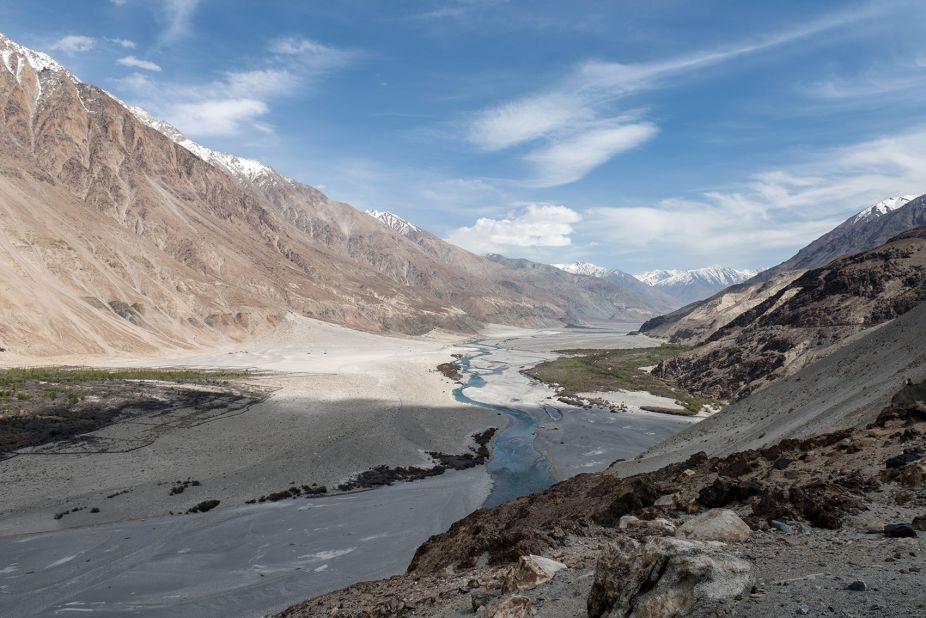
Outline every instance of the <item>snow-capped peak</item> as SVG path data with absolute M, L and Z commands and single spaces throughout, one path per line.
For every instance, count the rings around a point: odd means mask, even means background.
M 178 129 L 166 122 L 156 118 L 140 107 L 132 106 L 126 106 L 139 121 L 156 130 L 205 161 L 223 169 L 239 179 L 251 183 L 260 183 L 278 176 L 289 183 L 294 181 L 276 173 L 271 167 L 257 161 L 210 149 L 187 138 Z
M 37 73 L 47 70 L 65 75 L 75 82 L 79 81 L 76 76 L 54 60 L 46 53 L 36 51 L 18 44 L 0 33 L 0 56 L 6 69 L 20 81 L 23 62 L 27 63 Z
M 697 282 L 726 287 L 747 280 L 757 274 L 755 270 L 747 269 L 735 269 L 727 267 L 714 266 L 703 268 L 686 270 L 670 269 L 657 270 L 636 274 L 635 277 L 642 282 L 652 286 L 663 287 L 692 284 Z
M 856 222 L 864 220 L 868 220 L 879 217 L 899 208 L 903 206 L 917 196 L 912 195 L 890 197 L 859 212 L 852 218 L 852 222 Z
M 409 236 L 416 233 L 421 232 L 420 228 L 401 217 L 393 213 L 386 211 L 372 210 L 368 210 L 364 213 L 369 215 L 394 231 L 405 236 Z
M 555 268 L 574 274 L 596 277 L 605 277 L 610 272 L 608 268 L 582 261 L 577 261 L 570 264 L 552 264 Z

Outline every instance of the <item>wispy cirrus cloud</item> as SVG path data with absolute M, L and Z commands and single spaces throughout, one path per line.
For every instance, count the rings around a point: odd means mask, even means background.
M 161 42 L 168 44 L 174 43 L 190 34 L 192 27 L 192 22 L 197 9 L 200 4 L 200 0 L 165 0 L 161 3 L 162 19 L 164 23 L 164 29 L 161 35 Z
M 127 49 L 134 49 L 137 47 L 137 43 L 132 40 L 123 38 L 119 38 L 103 37 L 106 41 L 117 45 Z
M 87 52 L 93 48 L 95 44 L 95 38 L 82 35 L 72 35 L 62 37 L 51 45 L 51 49 L 71 54 L 76 53 Z
M 117 60 L 118 63 L 124 66 L 132 67 L 155 72 L 161 72 L 161 67 L 157 64 L 148 60 L 140 59 L 133 55 L 128 55 Z
M 583 222 L 574 235 L 584 244 L 607 243 L 614 256 L 664 252 L 693 263 L 707 259 L 727 263 L 756 263 L 757 256 L 778 250 L 796 250 L 837 225 L 855 212 L 891 196 L 926 193 L 926 126 L 900 135 L 887 136 L 844 147 L 822 151 L 792 167 L 756 173 L 739 187 L 707 192 L 695 198 L 668 198 L 651 205 L 591 208 L 583 211 Z
M 635 148 L 656 136 L 658 129 L 653 123 L 647 122 L 632 123 L 627 124 L 611 121 L 588 127 L 582 131 L 536 149 L 524 157 L 534 166 L 534 180 L 528 183 L 539 187 L 557 186 L 577 181 L 619 153 Z
M 663 60 L 628 64 L 596 60 L 580 63 L 565 77 L 548 89 L 483 110 L 470 118 L 465 129 L 465 138 L 480 149 L 495 152 L 523 146 L 529 149 L 517 155 L 529 163 L 534 175 L 526 183 L 535 186 L 554 186 L 574 182 L 616 155 L 641 145 L 656 135 L 656 126 L 650 121 L 629 121 L 617 106 L 621 100 L 646 91 L 668 87 L 700 71 L 860 21 L 880 9 L 872 5 L 864 8 L 831 15 L 794 28 L 749 41 L 683 55 Z M 558 170 L 555 163 L 565 163 L 564 171 Z M 593 153 L 581 152 L 591 146 Z M 602 130 L 602 124 L 614 125 Z
M 195 84 L 160 81 L 140 73 L 134 73 L 120 80 L 120 86 L 129 93 L 125 97 L 156 115 L 167 120 L 189 135 L 202 137 L 238 135 L 250 129 L 266 132 L 273 130 L 262 120 L 271 110 L 271 102 L 311 90 L 319 79 L 330 72 L 350 65 L 359 55 L 356 51 L 335 48 L 304 37 L 287 37 L 271 41 L 267 48 L 268 54 L 265 66 L 247 70 L 224 71 L 211 81 Z M 124 65 L 158 72 L 156 64 L 130 56 L 118 61 Z

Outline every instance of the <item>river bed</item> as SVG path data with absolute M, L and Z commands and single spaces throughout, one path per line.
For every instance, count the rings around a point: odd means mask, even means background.
M 549 388 L 519 373 L 523 368 L 556 356 L 551 350 L 568 348 L 638 347 L 657 343 L 644 337 L 626 337 L 627 328 L 550 331 L 498 330 L 488 339 L 461 346 L 464 382 L 453 394 L 458 400 L 492 410 L 506 417 L 506 424 L 496 438 L 491 461 L 484 467 L 355 494 L 223 509 L 201 514 L 159 518 L 0 538 L 0 616 L 50 616 L 75 613 L 190 616 L 258 616 L 358 581 L 379 578 L 403 572 L 416 548 L 428 537 L 481 506 L 491 506 L 547 487 L 574 474 L 601 470 L 617 459 L 631 457 L 688 425 L 692 419 L 650 414 L 615 413 L 577 408 L 557 402 Z

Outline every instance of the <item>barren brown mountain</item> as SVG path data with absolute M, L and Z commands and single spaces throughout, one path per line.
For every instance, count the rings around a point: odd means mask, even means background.
M 926 228 L 917 228 L 900 235 L 876 249 L 836 260 L 824 267 L 810 270 L 717 330 L 692 351 L 663 362 L 653 372 L 691 391 L 719 398 L 737 400 L 777 379 L 788 375 L 831 352 L 852 336 L 902 315 L 926 299 Z
M 2 288 L 0 344 L 11 355 L 48 355 L 77 353 L 150 352 L 237 340 L 272 327 L 289 311 L 366 330 L 420 333 L 439 327 L 467 332 L 486 322 L 534 325 L 623 317 L 629 303 L 610 300 L 575 307 L 576 286 L 549 289 L 524 281 L 516 290 L 502 282 L 519 280 L 519 273 L 436 239 L 427 247 L 384 226 L 371 217 L 256 162 L 212 151 L 185 139 L 179 131 L 127 106 L 97 87 L 82 82 L 46 55 L 22 47 L 0 34 L 0 214 L 0 284 Z M 635 306 L 625 317 L 652 315 L 660 308 Z

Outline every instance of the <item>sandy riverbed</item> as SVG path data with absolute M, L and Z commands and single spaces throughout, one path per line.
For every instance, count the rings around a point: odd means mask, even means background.
M 94 361 L 100 365 L 175 366 L 250 368 L 273 372 L 255 379 L 259 386 L 274 391 L 266 400 L 239 413 L 194 426 L 166 430 L 148 447 L 130 452 L 65 455 L 23 455 L 0 462 L 4 498 L 0 513 L 0 536 L 160 516 L 183 511 L 208 497 L 221 500 L 221 508 L 244 504 L 247 500 L 297 484 L 333 485 L 373 465 L 419 465 L 429 463 L 425 451 L 464 452 L 473 432 L 505 423 L 496 413 L 456 403 L 450 395 L 453 384 L 433 368 L 448 359 L 453 336 L 434 336 L 412 339 L 377 336 L 303 318 L 294 318 L 274 335 L 235 349 L 169 358 L 110 359 Z M 149 427 L 127 423 L 103 430 L 131 437 L 133 431 L 151 431 Z M 191 478 L 201 482 L 178 495 L 169 495 L 172 482 Z M 76 507 L 86 508 L 57 520 L 52 515 Z

